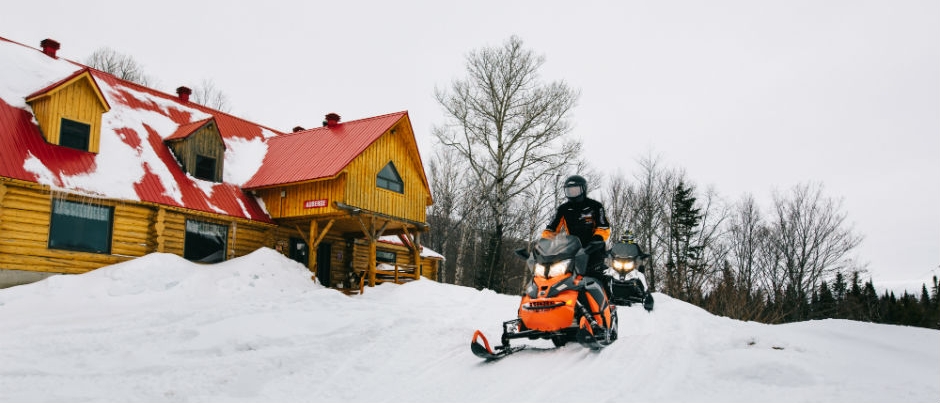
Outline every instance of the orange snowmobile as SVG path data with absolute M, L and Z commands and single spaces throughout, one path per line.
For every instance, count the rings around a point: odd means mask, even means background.
M 543 238 L 537 242 L 531 254 L 524 249 L 517 250 L 516 254 L 525 259 L 528 267 L 533 273 L 533 278 L 523 294 L 518 311 L 518 318 L 504 322 L 501 343 L 493 349 L 481 331 L 476 331 L 471 342 L 471 351 L 478 356 L 489 360 L 501 358 L 528 346 L 510 346 L 510 340 L 520 338 L 551 340 L 556 347 L 564 346 L 570 341 L 576 341 L 593 350 L 599 350 L 616 340 L 618 323 L 615 306 L 609 304 L 601 283 L 591 277 L 585 277 L 589 254 L 593 251 L 606 247 L 603 241 L 596 241 L 583 248 L 577 237 L 561 233 L 552 238 Z

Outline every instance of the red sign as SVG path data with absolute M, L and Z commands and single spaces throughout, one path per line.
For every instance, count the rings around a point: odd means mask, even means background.
M 328 199 L 319 199 L 315 200 L 308 200 L 304 202 L 304 207 L 305 209 L 312 208 L 317 208 L 326 207 L 328 204 Z

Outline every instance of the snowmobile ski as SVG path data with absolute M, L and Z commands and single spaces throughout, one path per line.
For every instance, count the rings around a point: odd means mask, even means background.
M 496 346 L 496 352 L 491 348 L 486 338 L 481 331 L 476 330 L 471 343 L 471 350 L 473 354 L 488 361 L 491 361 L 500 359 L 515 352 L 525 349 L 525 345 L 512 347 L 502 345 Z M 478 339 L 482 339 L 482 344 Z
M 582 316 L 580 323 L 580 327 L 576 335 L 577 341 L 583 346 L 592 350 L 599 350 L 604 347 L 597 339 L 590 329 L 590 325 L 586 319 Z

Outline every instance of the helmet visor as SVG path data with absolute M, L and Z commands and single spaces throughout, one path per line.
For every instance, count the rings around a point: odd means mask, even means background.
M 582 195 L 582 189 L 580 185 L 569 185 L 564 188 L 565 197 L 570 198 L 574 198 L 578 197 Z

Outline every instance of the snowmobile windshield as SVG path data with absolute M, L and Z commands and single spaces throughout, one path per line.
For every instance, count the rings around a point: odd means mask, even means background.
M 581 248 L 581 243 L 578 237 L 561 233 L 552 238 L 543 238 L 539 240 L 535 248 L 536 256 L 536 262 L 541 263 L 552 262 L 560 260 L 573 258 Z
M 638 246 L 636 244 L 624 243 L 617 243 L 612 246 L 610 252 L 611 256 L 615 258 L 636 258 L 640 254 Z

